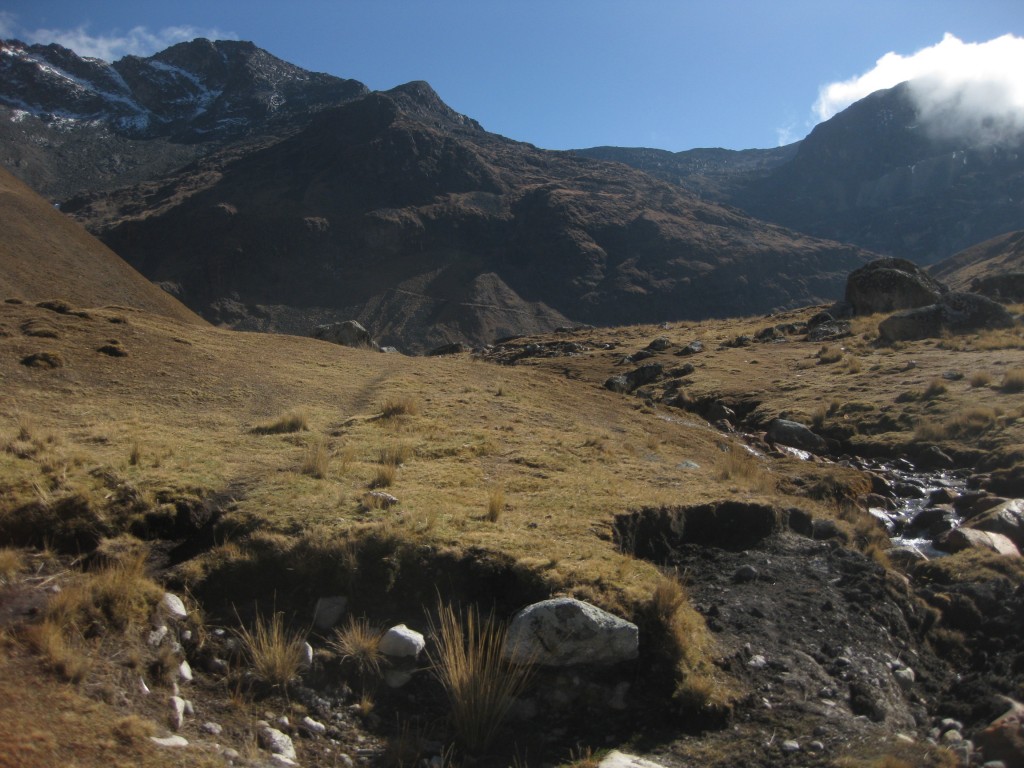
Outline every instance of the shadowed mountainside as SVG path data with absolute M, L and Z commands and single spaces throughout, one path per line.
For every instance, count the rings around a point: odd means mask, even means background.
M 544 151 L 489 133 L 443 104 L 427 83 L 412 83 L 322 112 L 301 132 L 266 149 L 213 156 L 169 179 L 101 197 L 74 201 L 65 207 L 147 276 L 164 284 L 208 319 L 235 327 L 305 333 L 314 321 L 357 318 L 385 343 L 419 350 L 450 341 L 489 342 L 496 336 L 554 328 L 572 321 L 599 324 L 658 321 L 767 311 L 839 296 L 846 274 L 869 257 L 854 247 L 806 238 L 699 199 L 675 187 L 618 164 L 581 159 L 572 153 Z

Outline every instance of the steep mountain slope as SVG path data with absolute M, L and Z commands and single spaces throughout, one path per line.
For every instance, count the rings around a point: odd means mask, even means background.
M 181 299 L 210 319 L 238 327 L 308 332 L 312 320 L 358 318 L 384 341 L 415 350 L 454 340 L 489 342 L 494 336 L 556 327 L 572 321 L 605 324 L 760 312 L 839 296 L 846 273 L 868 257 L 856 248 L 801 237 L 715 205 L 618 164 L 596 162 L 565 153 L 544 151 L 485 132 L 473 121 L 451 111 L 425 83 L 412 83 L 320 113 L 302 133 L 262 150 L 210 161 L 170 179 L 67 208 L 151 279 L 173 285 Z
M 201 319 L 172 297 L 149 282 L 78 224 L 59 212 L 9 173 L 0 168 L 0 213 L 4 234 L 0 241 L 0 297 L 32 300 L 65 299 L 79 306 L 94 307 L 112 304 L 128 306 L 185 322 L 202 323 Z
M 706 198 L 735 205 L 752 215 L 799 231 L 928 264 L 1001 233 L 1024 227 L 1024 135 L 993 141 L 992 135 L 952 135 L 930 129 L 908 83 L 873 93 L 817 127 L 800 143 L 772 150 L 695 150 L 672 154 L 657 150 L 604 148 L 577 150 L 580 154 L 618 160 L 702 194 Z
M 993 238 L 961 252 L 935 265 L 930 271 L 932 275 L 956 290 L 969 290 L 975 280 L 1006 280 L 1011 273 L 1024 274 L 1024 231 L 1015 231 Z
M 127 56 L 114 63 L 80 57 L 59 45 L 26 45 L 18 41 L 0 41 L 0 133 L 5 149 L 3 163 L 45 195 L 59 201 L 79 192 L 122 186 L 167 172 L 228 142 L 278 133 L 306 123 L 310 115 L 323 107 L 343 103 L 368 92 L 361 83 L 304 70 L 281 60 L 248 42 L 199 40 L 178 44 L 150 57 Z

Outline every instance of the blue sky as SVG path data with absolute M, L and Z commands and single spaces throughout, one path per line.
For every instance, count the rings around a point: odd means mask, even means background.
M 486 129 L 546 148 L 561 149 L 600 145 L 651 146 L 675 151 L 697 147 L 764 148 L 803 137 L 821 116 L 830 114 L 868 87 L 880 87 L 893 72 L 914 71 L 915 54 L 925 50 L 959 72 L 965 66 L 953 57 L 954 45 L 940 45 L 948 32 L 967 52 L 1000 36 L 1024 47 L 1024 4 L 1019 0 L 721 0 L 710 2 L 654 0 L 519 0 L 513 3 L 484 0 L 317 0 L 226 2 L 123 0 L 0 0 L 0 35 L 35 42 L 59 41 L 83 54 L 111 59 L 127 53 L 148 54 L 179 40 L 199 36 L 250 40 L 277 56 L 308 69 L 354 78 L 377 90 L 413 80 L 427 80 L 450 106 L 480 121 Z M 990 65 L 1024 79 L 1024 70 L 1004 47 L 988 57 Z

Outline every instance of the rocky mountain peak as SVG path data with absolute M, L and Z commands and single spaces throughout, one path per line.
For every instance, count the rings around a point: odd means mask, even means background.
M 426 81 L 412 81 L 384 92 L 399 108 L 403 112 L 428 125 L 442 123 L 448 126 L 482 132 L 482 126 L 475 120 L 455 111 L 445 103 L 431 86 Z

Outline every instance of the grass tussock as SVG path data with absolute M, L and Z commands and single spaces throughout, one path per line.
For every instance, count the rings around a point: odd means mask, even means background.
M 943 380 L 939 379 L 933 379 L 922 393 L 921 398 L 927 400 L 931 400 L 947 393 L 948 389 Z
M 66 681 L 77 684 L 83 681 L 91 668 L 91 662 L 87 652 L 69 638 L 66 628 L 53 619 L 45 619 L 40 623 L 27 627 L 25 634 L 28 645 L 43 661 L 45 665 L 54 671 Z
M 732 446 L 723 456 L 718 475 L 720 480 L 742 486 L 748 489 L 768 493 L 774 492 L 776 487 L 775 481 L 756 456 L 752 454 L 742 446 Z
M 258 619 L 252 627 L 243 627 L 237 630 L 237 635 L 242 644 L 246 656 L 256 675 L 266 683 L 284 688 L 297 676 L 302 666 L 305 653 L 305 632 L 291 629 L 286 625 L 283 612 L 275 612 L 270 619 Z
M 450 605 L 438 604 L 438 624 L 430 626 L 437 643 L 429 653 L 433 673 L 444 689 L 451 708 L 451 722 L 459 743 L 472 754 L 479 754 L 492 742 L 515 700 L 525 689 L 532 675 L 532 666 L 508 664 L 503 658 L 507 629 L 491 614 L 483 617 L 474 606 L 462 614 Z
M 0 549 L 0 586 L 9 583 L 20 573 L 25 569 L 25 561 L 21 550 L 5 547 Z
M 384 631 L 364 617 L 357 619 L 351 616 L 345 626 L 335 629 L 327 644 L 329 648 L 338 655 L 343 665 L 350 666 L 364 683 L 369 679 L 380 677 L 385 661 L 384 657 L 380 650 L 380 644 Z
M 105 634 L 110 631 L 126 632 L 145 625 L 164 590 L 145 574 L 145 560 L 141 557 L 128 558 L 86 574 L 50 599 L 45 616 L 68 630 L 75 629 L 87 637 Z
M 1005 373 L 1000 387 L 1001 391 L 1008 393 L 1015 393 L 1024 391 L 1024 368 L 1015 368 L 1009 370 Z
M 387 399 L 382 403 L 381 410 L 381 417 L 388 420 L 397 418 L 403 416 L 416 416 L 420 414 L 421 408 L 419 400 L 415 397 L 406 395 L 407 396 L 392 397 Z
M 118 741 L 127 746 L 135 746 L 147 743 L 149 738 L 158 734 L 158 727 L 153 721 L 136 715 L 130 715 L 121 718 L 113 725 L 112 730 L 113 735 Z
M 496 523 L 499 519 L 505 507 L 505 492 L 503 488 L 497 487 L 491 490 L 489 495 L 487 507 L 486 518 L 487 522 Z
M 914 440 L 920 442 L 937 442 L 949 439 L 961 439 L 979 436 L 998 425 L 1000 413 L 995 409 L 987 406 L 971 406 L 953 414 L 941 423 L 930 419 L 922 419 L 915 425 Z
M 302 474 L 311 476 L 318 479 L 324 478 L 327 474 L 330 461 L 330 451 L 326 439 L 321 436 L 315 436 L 305 448 L 300 470 Z
M 982 388 L 990 386 L 992 382 L 992 376 L 990 372 L 982 370 L 976 372 L 971 375 L 968 381 L 972 388 Z
M 373 477 L 370 482 L 370 488 L 383 488 L 390 487 L 394 482 L 397 475 L 397 469 L 395 465 L 391 464 L 383 464 L 376 469 Z
M 844 353 L 841 347 L 833 346 L 823 346 L 816 355 L 820 364 L 824 365 L 836 363 L 843 359 Z
M 309 426 L 308 414 L 303 410 L 296 409 L 283 414 L 275 420 L 255 427 L 250 431 L 254 434 L 286 434 L 307 431 Z
M 380 450 L 378 459 L 380 464 L 386 466 L 398 467 L 406 463 L 412 457 L 412 447 L 407 443 L 400 442 L 389 444 Z

